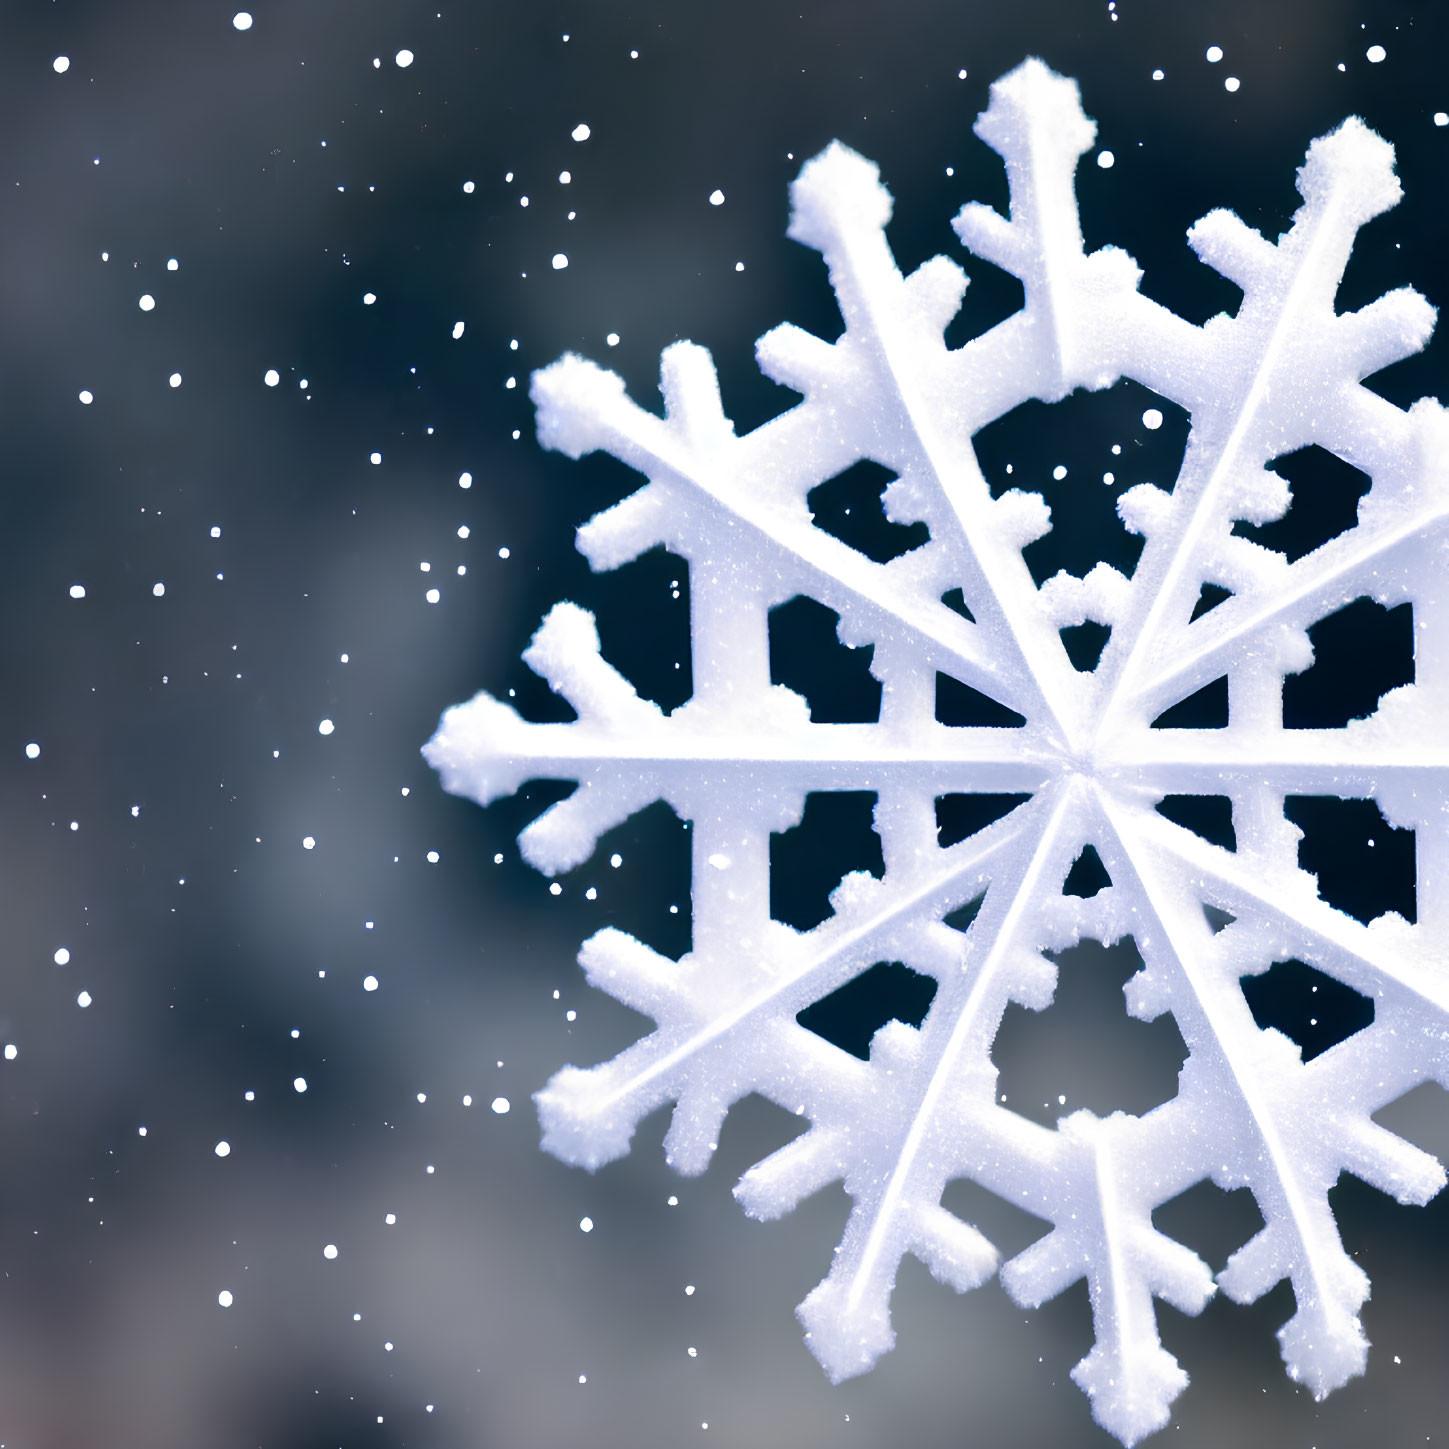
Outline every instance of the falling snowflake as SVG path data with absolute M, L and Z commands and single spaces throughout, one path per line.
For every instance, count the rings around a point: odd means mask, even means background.
M 804 401 L 742 438 L 724 415 L 709 354 L 684 341 L 663 353 L 663 419 L 632 404 L 619 377 L 571 355 L 533 377 L 541 443 L 574 457 L 602 448 L 641 472 L 648 484 L 579 529 L 578 545 L 594 569 L 614 568 L 661 544 L 688 561 L 694 697 L 667 715 L 602 659 L 592 616 L 567 602 L 553 608 L 523 657 L 577 712 L 574 723 L 532 724 L 486 694 L 447 712 L 425 752 L 449 790 L 487 803 L 535 777 L 579 782 L 521 834 L 524 858 L 549 875 L 579 866 L 604 832 L 659 799 L 691 826 L 693 950 L 674 962 L 613 928 L 589 938 L 580 954 L 589 982 L 656 1021 L 655 1030 L 609 1063 L 561 1070 L 537 1096 L 547 1150 L 590 1170 L 624 1154 L 640 1119 L 674 1101 L 665 1150 L 680 1173 L 704 1170 L 730 1105 L 756 1092 L 809 1122 L 801 1135 L 744 1174 L 735 1192 L 748 1214 L 772 1219 L 837 1180 L 854 1205 L 828 1275 L 799 1308 L 809 1346 L 835 1381 L 866 1371 L 894 1343 L 888 1301 L 904 1254 L 963 1292 L 998 1267 L 986 1237 L 940 1204 L 945 1185 L 964 1177 L 1048 1222 L 1050 1231 L 1000 1269 L 1015 1301 L 1035 1306 L 1087 1278 L 1097 1343 L 1073 1372 L 1101 1423 L 1128 1444 L 1163 1426 L 1187 1376 L 1157 1339 L 1154 1298 L 1196 1314 L 1216 1290 L 1208 1265 L 1153 1225 L 1153 1210 L 1203 1180 L 1252 1191 L 1264 1222 L 1216 1281 L 1242 1303 L 1289 1279 L 1297 1310 L 1278 1335 L 1289 1373 L 1320 1397 L 1363 1370 L 1367 1346 L 1358 1317 L 1369 1283 L 1342 1247 L 1327 1195 L 1344 1170 L 1407 1202 L 1424 1203 L 1446 1180 L 1438 1162 L 1374 1122 L 1373 1113 L 1425 1080 L 1449 1083 L 1449 981 L 1442 942 L 1449 902 L 1449 846 L 1442 779 L 1449 598 L 1442 589 L 1449 427 L 1434 400 L 1401 411 L 1360 380 L 1423 346 L 1435 314 L 1411 289 L 1339 316 L 1333 299 L 1358 228 L 1399 199 L 1391 147 L 1353 118 L 1312 145 L 1297 180 L 1304 204 L 1276 244 L 1221 210 L 1188 233 L 1197 256 L 1243 291 L 1238 312 L 1195 327 L 1139 293 L 1137 266 L 1122 250 L 1083 251 L 1072 178 L 1095 133 L 1073 84 L 1032 60 L 995 84 L 976 133 L 1005 160 L 1011 216 L 969 204 L 953 223 L 968 249 L 1021 279 L 1022 310 L 953 351 L 943 339 L 967 285 L 960 267 L 940 256 L 902 277 L 883 236 L 892 203 L 873 165 L 837 142 L 805 166 L 792 189 L 791 237 L 823 253 L 846 325 L 834 344 L 783 325 L 758 342 L 759 367 Z M 1117 502 L 1122 525 L 1145 541 L 1131 577 L 1105 564 L 1036 584 L 1021 551 L 1051 527 L 1043 497 L 1014 488 L 993 496 L 972 447 L 979 430 L 1032 398 L 1048 403 L 1131 378 L 1190 414 L 1191 436 L 1175 483 L 1134 485 Z M 1144 965 L 1125 987 L 1126 1011 L 1146 1021 L 1170 1012 L 1188 1049 L 1175 1097 L 1141 1116 L 1074 1111 L 1048 1129 L 1003 1105 L 990 1052 L 1007 1004 L 1046 1008 L 1056 988 L 1054 954 L 1078 941 L 1131 937 Z M 1284 729 L 1284 680 L 1313 664 L 1309 627 L 1362 598 L 1413 606 L 1416 679 L 1343 728 Z M 1390 912 L 1364 924 L 1323 901 L 1284 806 L 1298 795 L 1373 801 L 1393 826 L 1416 832 L 1416 923 Z M 798 823 L 808 791 L 871 790 L 885 869 L 842 879 L 823 923 L 802 932 L 770 918 L 769 837 Z M 770 680 L 768 611 L 800 594 L 836 610 L 843 643 L 871 647 L 880 718 L 869 724 L 813 723 L 805 699 Z M 1371 478 L 1354 525 L 1293 560 L 1241 532 L 1283 517 L 1293 499 L 1270 462 L 1315 444 Z M 1257 1026 L 1241 982 L 1291 959 L 1369 998 L 1372 1022 L 1308 1060 L 1284 1034 Z M 798 1023 L 797 1015 L 880 962 L 900 962 L 937 983 L 920 1028 L 890 1021 L 860 1060 Z M 929 529 L 928 542 L 878 563 L 817 525 L 806 495 L 864 458 L 890 469 L 885 516 Z M 965 840 L 939 844 L 935 801 L 967 792 L 1028 798 Z M 957 680 L 1021 717 L 1019 727 L 947 726 L 935 717 L 937 675 Z M 1212 844 L 1155 808 L 1168 796 L 1227 797 L 1235 843 Z M 1168 727 L 1177 703 L 1225 686 L 1226 722 L 1215 728 Z M 1074 668 L 1061 633 L 1091 620 L 1111 633 L 1094 669 Z M 1070 870 L 1093 851 L 1111 882 L 1089 898 L 1064 889 Z

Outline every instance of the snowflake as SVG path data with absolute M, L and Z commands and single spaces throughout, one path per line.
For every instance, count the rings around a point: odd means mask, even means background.
M 1312 144 L 1297 179 L 1303 205 L 1276 244 L 1222 210 L 1189 231 L 1197 256 L 1243 291 L 1239 311 L 1196 327 L 1138 292 L 1139 270 L 1123 250 L 1083 251 L 1073 173 L 1096 136 L 1073 84 L 1032 59 L 995 84 L 976 133 L 1005 160 L 1011 215 L 968 204 L 953 223 L 968 249 L 1021 279 L 1021 310 L 953 351 L 943 338 L 967 285 L 960 267 L 939 256 L 903 277 L 884 239 L 892 202 L 873 165 L 837 142 L 806 164 L 792 189 L 791 237 L 823 253 L 846 326 L 833 344 L 786 324 L 758 342 L 759 367 L 804 400 L 743 438 L 724 415 L 709 354 L 682 341 L 662 355 L 663 419 L 635 406 L 617 376 L 572 355 L 534 375 L 540 442 L 574 457 L 602 448 L 641 472 L 648 484 L 579 529 L 578 545 L 594 569 L 612 569 L 661 544 L 688 560 L 694 697 L 667 715 L 602 659 L 592 616 L 568 602 L 552 609 L 523 657 L 578 714 L 570 724 L 533 724 L 485 694 L 447 712 L 425 753 L 448 789 L 486 803 L 538 777 L 579 783 L 520 835 L 524 858 L 550 875 L 585 862 L 601 834 L 652 802 L 665 800 L 692 831 L 692 951 L 674 962 L 613 928 L 586 941 L 580 958 L 590 982 L 658 1023 L 612 1062 L 560 1071 L 536 1097 L 548 1151 L 591 1170 L 626 1153 L 637 1122 L 673 1101 L 667 1159 L 685 1175 L 704 1170 L 730 1105 L 756 1092 L 809 1122 L 802 1134 L 744 1174 L 734 1193 L 749 1215 L 774 1219 L 823 1186 L 842 1181 L 853 1207 L 828 1275 L 798 1309 L 810 1348 L 836 1382 L 866 1370 L 894 1343 L 888 1301 L 904 1254 L 962 1292 L 997 1269 L 993 1244 L 940 1203 L 945 1185 L 963 1177 L 1044 1219 L 1051 1230 L 1000 1269 L 1012 1298 L 1034 1307 L 1086 1277 L 1097 1343 L 1073 1371 L 1101 1424 L 1129 1444 L 1163 1426 L 1187 1376 L 1157 1338 L 1154 1298 L 1196 1314 L 1218 1287 L 1247 1304 L 1288 1278 L 1297 1310 L 1278 1335 L 1289 1374 L 1321 1397 L 1364 1369 L 1366 1276 L 1342 1248 L 1327 1194 L 1345 1170 L 1405 1202 L 1424 1203 L 1446 1180 L 1438 1161 L 1376 1124 L 1373 1113 L 1425 1080 L 1449 1084 L 1448 838 L 1442 782 L 1449 597 L 1442 592 L 1449 428 L 1432 399 L 1403 412 L 1360 380 L 1423 346 L 1435 313 L 1409 288 L 1339 316 L 1334 299 L 1357 229 L 1399 199 L 1391 147 L 1354 118 Z M 1122 524 L 1145 541 L 1131 577 L 1105 564 L 1036 585 L 1021 551 L 1051 527 L 1043 498 L 1015 488 L 993 497 L 972 448 L 978 430 L 1030 399 L 1051 402 L 1129 378 L 1187 410 L 1192 433 L 1173 486 L 1135 485 L 1118 499 Z M 1055 953 L 1085 937 L 1109 943 L 1131 936 L 1144 964 L 1125 986 L 1126 1011 L 1146 1021 L 1170 1012 L 1188 1049 L 1175 1097 L 1141 1116 L 1075 1111 L 1048 1129 L 1003 1106 L 990 1051 L 1008 1003 L 1043 1009 L 1054 997 Z M 1360 598 L 1413 605 L 1416 679 L 1343 728 L 1284 729 L 1284 680 L 1313 663 L 1309 627 Z M 1391 825 L 1416 832 L 1416 923 L 1389 912 L 1365 925 L 1322 900 L 1284 801 L 1304 794 L 1374 801 Z M 770 918 L 769 837 L 798 823 L 807 791 L 874 791 L 884 873 L 847 875 L 832 895 L 833 916 L 803 932 Z M 816 723 L 801 696 L 769 680 L 768 611 L 800 594 L 836 610 L 843 643 L 870 647 L 883 698 L 877 723 Z M 1370 998 L 1373 1022 L 1307 1061 L 1287 1036 L 1256 1025 L 1241 982 L 1291 958 Z M 1315 443 L 1371 478 L 1354 525 L 1293 561 L 1241 533 L 1284 516 L 1291 493 L 1269 462 Z M 800 1013 L 881 961 L 903 963 L 937 984 L 920 1028 L 888 1022 L 862 1061 L 799 1024 Z M 878 563 L 815 524 L 806 495 L 864 458 L 890 469 L 886 517 L 928 526 L 928 542 Z M 1153 1224 L 1154 1209 L 1203 1180 L 1252 1191 L 1264 1223 L 1219 1274 Z M 939 844 L 934 801 L 950 793 L 1020 793 L 1026 802 L 956 844 Z M 945 726 L 933 712 L 939 672 L 1019 714 L 1020 727 Z M 1155 808 L 1167 796 L 1228 796 L 1236 847 L 1212 844 Z M 1216 729 L 1153 726 L 1169 707 L 1226 679 L 1228 723 Z M 1111 631 L 1095 669 L 1074 668 L 1059 632 L 1091 620 Z M 1111 883 L 1087 899 L 1063 887 L 1090 846 Z

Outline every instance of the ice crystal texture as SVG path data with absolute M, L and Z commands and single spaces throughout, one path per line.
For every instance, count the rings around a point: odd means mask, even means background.
M 703 1170 L 731 1104 L 757 1092 L 809 1123 L 798 1137 L 744 1174 L 735 1194 L 749 1215 L 772 1219 L 836 1180 L 854 1204 L 828 1275 L 799 1308 L 809 1346 L 835 1381 L 866 1371 L 893 1344 L 889 1297 L 905 1253 L 962 1292 L 997 1270 L 993 1244 L 940 1203 L 947 1182 L 966 1177 L 1051 1224 L 1045 1236 L 1000 1268 L 1007 1292 L 1032 1306 L 1087 1278 L 1097 1342 L 1073 1372 L 1101 1424 L 1129 1444 L 1163 1426 L 1187 1376 L 1157 1337 L 1154 1298 L 1196 1314 L 1216 1290 L 1208 1265 L 1153 1225 L 1153 1210 L 1201 1180 L 1252 1190 L 1265 1226 L 1233 1254 L 1216 1285 L 1243 1303 L 1290 1279 L 1297 1309 L 1278 1334 L 1288 1372 L 1320 1397 L 1363 1370 L 1367 1346 L 1358 1316 L 1369 1282 L 1341 1245 L 1327 1193 L 1346 1171 L 1407 1202 L 1424 1203 L 1446 1180 L 1438 1161 L 1375 1123 L 1373 1113 L 1426 1079 L 1449 1083 L 1448 867 L 1444 783 L 1449 636 L 1444 564 L 1449 428 L 1435 400 L 1401 411 L 1360 380 L 1423 346 L 1435 313 L 1409 288 L 1339 316 L 1334 297 L 1358 228 L 1399 200 L 1391 147 L 1354 118 L 1312 144 L 1297 179 L 1303 204 L 1277 243 L 1220 209 L 1188 233 L 1197 256 L 1243 291 L 1238 312 L 1196 327 L 1138 292 L 1139 270 L 1123 250 L 1083 251 L 1073 172 L 1095 137 L 1073 84 L 1032 59 L 995 84 L 976 133 L 1006 162 L 1011 214 L 968 204 L 953 222 L 962 243 L 1024 284 L 1022 310 L 953 351 L 942 338 L 966 291 L 962 270 L 939 256 L 903 277 L 883 237 L 892 202 L 872 164 L 837 142 L 805 165 L 792 189 L 791 237 L 823 253 L 846 327 L 832 344 L 787 324 L 760 339 L 758 365 L 804 401 L 742 438 L 724 415 L 709 354 L 682 341 L 662 355 L 663 419 L 630 402 L 618 376 L 569 355 L 533 377 L 540 442 L 574 457 L 602 448 L 641 472 L 647 484 L 579 529 L 578 545 L 595 569 L 612 569 L 661 544 L 688 560 L 694 697 L 666 715 L 602 659 L 592 616 L 567 602 L 549 613 L 524 658 L 578 713 L 574 723 L 532 724 L 486 694 L 448 711 L 425 753 L 448 789 L 486 803 L 538 777 L 579 783 L 520 835 L 524 858 L 548 874 L 579 866 L 608 828 L 664 799 L 692 830 L 692 951 L 677 962 L 610 928 L 582 946 L 588 981 L 656 1021 L 656 1029 L 609 1063 L 561 1070 L 537 1096 L 546 1149 L 590 1170 L 626 1153 L 637 1122 L 673 1101 L 666 1153 L 682 1174 Z M 1050 402 L 1126 378 L 1181 405 L 1192 433 L 1175 483 L 1125 491 L 1120 519 L 1145 542 L 1131 578 L 1105 564 L 1036 586 L 1021 551 L 1051 527 L 1041 496 L 1013 489 L 994 499 L 972 452 L 975 433 L 1030 398 Z M 1125 987 L 1126 1011 L 1146 1021 L 1170 1012 L 1188 1049 L 1175 1097 L 1141 1116 L 1075 1111 L 1047 1129 L 1001 1104 L 990 1050 L 1008 1002 L 1040 1010 L 1054 997 L 1053 953 L 1085 937 L 1110 943 L 1130 935 L 1144 964 Z M 1308 627 L 1361 597 L 1413 607 L 1416 679 L 1343 728 L 1284 729 L 1283 680 L 1313 662 Z M 1387 913 L 1365 925 L 1327 904 L 1300 862 L 1286 795 L 1373 799 L 1390 824 L 1416 832 L 1417 922 Z M 807 791 L 872 790 L 885 871 L 845 877 L 824 923 L 803 933 L 770 918 L 769 835 L 798 823 Z M 769 679 L 767 611 L 798 594 L 836 610 L 844 643 L 869 646 L 883 693 L 878 723 L 813 723 L 804 699 Z M 1288 1037 L 1255 1024 L 1241 982 L 1288 958 L 1307 963 L 1373 1001 L 1373 1023 L 1306 1062 Z M 1315 443 L 1371 478 L 1354 526 L 1293 561 L 1233 530 L 1308 508 L 1267 463 Z M 884 1025 L 861 1061 L 798 1024 L 796 1015 L 880 961 L 902 962 L 938 983 L 921 1026 Z M 882 497 L 890 520 L 928 525 L 929 542 L 881 564 L 815 526 L 806 494 L 864 458 L 896 475 Z M 957 844 L 939 845 L 933 801 L 946 792 L 1022 793 L 1028 801 Z M 1016 711 L 1021 727 L 947 727 L 934 718 L 938 671 Z M 1211 844 L 1153 808 L 1168 794 L 1229 797 L 1236 849 Z M 1152 727 L 1166 709 L 1226 676 L 1229 717 L 1221 729 Z M 1058 631 L 1092 619 L 1112 632 L 1095 670 L 1074 669 Z M 1090 845 L 1112 882 L 1090 899 L 1063 892 L 1069 868 Z M 1205 583 L 1231 595 L 1194 619 Z M 965 930 L 945 920 L 979 899 Z M 941 601 L 959 587 L 971 619 Z

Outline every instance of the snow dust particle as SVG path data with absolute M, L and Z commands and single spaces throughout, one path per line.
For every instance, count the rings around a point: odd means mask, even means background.
M 593 1221 L 590 1217 L 586 1216 L 579 1221 L 579 1228 L 582 1233 L 590 1233 L 594 1226 Z
M 89 390 L 81 390 L 78 395 L 78 399 L 84 405 L 90 405 L 93 401 L 93 393 Z
M 580 143 L 588 140 L 591 134 L 591 129 L 587 124 L 581 123 L 571 131 L 571 136 L 574 141 Z
M 610 867 L 617 869 L 623 864 L 623 858 L 619 853 L 613 853 L 610 858 Z
M 11 1061 L 15 1060 L 18 1055 L 18 1047 L 13 1043 L 7 1043 L 4 1048 L 4 1060 Z
M 304 837 L 302 842 L 303 848 L 310 851 L 315 847 L 316 842 L 314 837 L 309 835 Z
M 568 257 L 562 253 L 555 253 L 552 258 L 552 266 L 554 270 L 561 270 L 567 268 L 569 264 Z
M 410 50 L 405 48 L 399 50 L 394 57 L 396 65 L 400 68 L 407 68 L 412 64 L 415 58 L 414 53 Z
M 963 80 L 967 78 L 969 72 L 964 68 L 958 70 L 958 79 Z
M 148 312 L 152 311 L 156 305 L 154 297 L 150 294 L 143 294 L 139 299 L 138 304 L 141 311 Z
M 381 464 L 382 460 L 382 454 L 376 451 L 372 451 L 369 456 L 370 463 L 375 466 Z
M 458 486 L 462 489 L 466 490 L 471 488 L 473 480 L 471 473 L 466 471 L 460 474 L 458 481 Z
M 686 1296 L 692 1296 L 696 1291 L 694 1285 L 687 1285 L 684 1291 Z
M 375 992 L 379 986 L 379 980 L 376 975 L 368 974 L 364 979 L 362 984 L 365 992 Z
M 221 537 L 221 528 L 218 526 L 211 526 L 209 537 L 216 539 Z
M 1161 68 L 1153 70 L 1151 78 L 1155 81 L 1160 81 L 1165 79 L 1165 73 Z
M 373 305 L 377 299 L 375 293 L 369 291 L 363 295 L 363 301 L 364 305 Z
M 464 540 L 468 539 L 470 535 L 470 528 L 466 525 L 461 525 L 457 531 L 457 537 Z
M 1206 60 L 1210 63 L 1216 63 L 1222 60 L 1224 52 L 1220 46 L 1213 45 L 1208 47 L 1205 53 Z
M 1366 52 L 1366 58 L 1371 64 L 1376 64 L 1380 63 L 1386 59 L 1386 49 L 1381 45 L 1376 44 L 1368 48 Z
M 1449 113 L 1441 111 L 1434 114 L 1433 120 L 1436 127 L 1443 127 L 1449 124 Z
M 173 372 L 168 379 L 169 384 L 173 389 L 178 388 L 182 385 L 182 375 L 178 372 Z
M 1058 464 L 1053 469 L 1052 476 L 1055 481 L 1061 481 L 1066 478 L 1068 471 L 1067 466 Z
M 470 180 L 463 183 L 463 190 L 465 194 L 472 194 L 475 190 L 475 183 Z
M 335 726 L 333 721 L 329 718 L 325 718 L 319 722 L 318 729 L 319 735 L 328 736 L 334 732 Z
M 179 270 L 179 260 L 173 257 L 168 259 L 166 265 L 168 272 L 175 272 Z
M 323 1255 L 326 1260 L 335 1260 L 338 1255 L 338 1249 L 336 1245 L 328 1243 L 323 1249 Z
M 723 204 L 725 200 L 725 195 L 722 190 L 717 188 L 710 193 L 708 200 L 712 206 L 719 206 Z
M 564 170 L 559 173 L 558 180 L 560 184 L 567 185 L 571 183 L 572 178 L 571 174 L 568 170 Z
M 230 1144 L 225 1140 L 220 1140 L 215 1144 L 214 1151 L 215 1155 L 219 1158 L 225 1158 L 229 1156 L 231 1152 Z
M 390 1212 L 385 1214 L 384 1221 L 385 1225 L 391 1226 L 396 1224 L 396 1215 Z
M 63 74 L 69 69 L 70 63 L 69 57 L 64 55 L 59 55 L 54 58 L 52 64 L 53 70 L 58 74 Z
M 1110 169 L 1115 163 L 1115 156 L 1113 152 L 1109 150 L 1104 150 L 1097 155 L 1097 165 L 1102 169 Z
M 1230 76 L 1225 79 L 1224 84 L 1225 89 L 1230 93 L 1235 93 L 1240 87 L 1240 80 L 1234 76 Z
M 242 32 L 249 30 L 253 24 L 253 17 L 249 12 L 240 11 L 235 13 L 232 19 L 233 26 L 237 31 Z
M 460 320 L 455 323 L 452 329 L 452 336 L 454 340 L 460 339 L 464 335 L 465 327 L 465 323 Z
M 504 546 L 499 548 L 498 553 L 498 558 L 505 560 L 510 557 L 510 551 L 508 547 Z
M 84 585 L 78 584 L 72 584 L 69 589 L 69 596 L 73 599 L 84 599 L 86 596 L 86 589 Z
M 36 742 L 29 742 L 25 747 L 25 754 L 27 758 L 33 760 L 39 757 L 41 750 L 40 745 Z
M 218 1293 L 217 1299 L 218 1305 L 223 1308 L 228 1308 L 232 1306 L 235 1298 L 230 1290 L 223 1290 Z
M 491 1104 L 491 1110 L 498 1115 L 506 1115 L 510 1110 L 511 1104 L 508 1098 L 501 1096 L 494 1098 Z
M 308 1090 L 308 1085 L 305 1077 L 299 1076 L 293 1079 L 292 1085 L 297 1093 L 304 1093 Z
M 429 850 L 426 857 L 430 864 L 438 864 L 440 857 L 439 852 L 435 850 Z
M 264 375 L 264 382 L 267 387 L 273 388 L 279 385 L 280 379 L 280 375 L 276 369 L 268 369 Z
M 153 596 L 159 598 L 164 596 L 165 592 L 165 587 L 164 582 L 159 581 L 153 584 L 152 591 Z
M 77 1005 L 83 1009 L 89 1007 L 92 1003 L 93 998 L 89 992 L 82 990 L 77 997 Z
M 617 346 L 620 341 L 620 335 L 616 332 L 609 332 L 606 336 L 605 340 L 607 345 L 611 347 Z
M 431 588 L 426 591 L 425 598 L 426 602 L 430 604 L 435 604 L 439 602 L 441 597 L 440 592 L 437 588 Z
M 1163 415 L 1159 409 L 1149 408 L 1142 415 L 1142 424 L 1149 430 L 1155 431 L 1161 427 L 1164 420 Z

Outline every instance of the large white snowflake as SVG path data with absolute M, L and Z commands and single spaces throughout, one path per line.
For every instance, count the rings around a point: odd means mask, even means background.
M 905 1253 L 963 1292 L 998 1267 L 992 1243 L 940 1204 L 947 1183 L 965 1177 L 1049 1222 L 1052 1230 L 1000 1269 L 1009 1294 L 1032 1306 L 1087 1278 L 1098 1341 L 1073 1372 L 1102 1424 L 1129 1444 L 1163 1425 L 1187 1377 L 1156 1336 L 1154 1297 L 1195 1314 L 1216 1290 L 1206 1263 L 1153 1226 L 1153 1210 L 1201 1180 L 1251 1189 L 1264 1222 L 1216 1281 L 1243 1303 L 1290 1279 L 1297 1310 L 1278 1335 L 1289 1373 L 1321 1397 L 1363 1369 L 1367 1345 L 1358 1317 L 1369 1283 L 1341 1245 L 1327 1193 L 1345 1170 L 1409 1203 L 1427 1201 L 1446 1181 L 1437 1161 L 1372 1121 L 1372 1114 L 1425 1079 L 1449 1083 L 1449 865 L 1444 786 L 1449 633 L 1445 564 L 1449 427 L 1435 400 L 1401 411 L 1360 380 L 1423 346 L 1435 313 L 1408 288 L 1344 316 L 1333 302 L 1358 227 L 1399 199 L 1391 147 L 1354 118 L 1312 144 L 1297 179 L 1303 205 L 1276 244 L 1222 210 L 1188 233 L 1197 256 L 1243 290 L 1238 312 L 1195 327 L 1139 293 L 1135 262 L 1116 248 L 1084 253 L 1072 181 L 1094 137 L 1074 84 L 1032 59 L 995 84 L 976 131 L 1007 165 L 1010 217 L 970 204 L 953 222 L 967 248 L 1021 279 L 1022 310 L 954 351 L 942 337 L 966 290 L 961 268 L 940 256 L 902 277 L 883 237 L 892 202 L 873 165 L 837 142 L 806 164 L 792 189 L 791 237 L 823 253 L 846 326 L 833 344 L 786 325 L 760 339 L 758 365 L 804 401 L 742 438 L 724 415 L 709 354 L 683 341 L 662 355 L 663 419 L 636 406 L 617 376 L 570 355 L 533 377 L 540 442 L 575 457 L 602 448 L 644 474 L 648 484 L 580 529 L 577 544 L 595 569 L 614 568 L 661 544 L 688 560 L 694 697 L 666 715 L 601 658 L 592 616 L 567 602 L 550 611 L 524 658 L 578 714 L 571 724 L 532 724 L 485 693 L 447 712 L 425 752 L 449 790 L 486 803 L 537 777 L 579 782 L 519 837 L 527 861 L 551 874 L 583 863 L 603 832 L 661 798 L 692 828 L 692 951 L 677 962 L 610 928 L 586 941 L 580 958 L 591 983 L 656 1021 L 655 1030 L 609 1063 L 561 1070 L 537 1096 L 546 1149 L 591 1170 L 625 1153 L 638 1121 L 674 1101 L 665 1149 L 682 1174 L 704 1169 L 730 1105 L 757 1092 L 809 1122 L 803 1134 L 747 1172 L 734 1191 L 748 1214 L 770 1219 L 838 1180 L 854 1205 L 828 1275 L 799 1308 L 810 1348 L 836 1381 L 866 1371 L 893 1343 L 888 1300 Z M 1051 527 L 1042 497 L 1014 489 L 994 498 L 972 452 L 975 433 L 1030 398 L 1050 402 L 1128 378 L 1185 408 L 1192 432 L 1175 484 L 1134 486 L 1119 499 L 1121 521 L 1146 540 L 1131 578 L 1105 565 L 1035 585 L 1021 550 Z M 990 1051 L 1007 1003 L 1046 1007 L 1057 977 L 1048 954 L 1084 938 L 1130 938 L 1145 964 L 1125 987 L 1127 1012 L 1146 1021 L 1170 1012 L 1188 1049 L 1176 1097 L 1141 1116 L 1074 1111 L 1050 1130 L 1001 1105 Z M 1325 903 L 1300 861 L 1284 796 L 1372 798 L 1392 824 L 1416 832 L 1417 922 L 1383 914 L 1367 926 Z M 1343 728 L 1284 729 L 1283 680 L 1313 662 L 1308 627 L 1363 596 L 1413 606 L 1416 679 Z M 844 878 L 827 921 L 803 933 L 770 918 L 769 837 L 798 823 L 807 791 L 872 790 L 885 871 Z M 836 610 L 845 643 L 874 646 L 871 669 L 884 687 L 878 723 L 815 724 L 802 697 L 770 681 L 766 614 L 798 594 Z M 1283 516 L 1291 496 L 1269 461 L 1315 443 L 1372 478 L 1355 526 L 1293 562 L 1233 531 Z M 1373 1022 L 1306 1063 L 1288 1037 L 1256 1026 L 1240 981 L 1292 957 L 1371 998 Z M 902 962 L 938 983 L 920 1029 L 889 1022 L 861 1061 L 798 1024 L 796 1015 L 880 961 Z M 888 468 L 887 517 L 929 527 L 928 543 L 878 564 L 814 524 L 806 494 L 863 458 Z M 939 846 L 934 800 L 960 792 L 1027 794 L 1028 801 L 958 844 Z M 947 727 L 934 718 L 938 671 L 1018 712 L 1021 728 Z M 1229 796 L 1237 849 L 1211 844 L 1154 809 L 1166 794 Z M 1152 728 L 1165 709 L 1226 675 L 1230 713 L 1223 729 Z M 1073 668 L 1059 631 L 1091 619 L 1112 631 L 1094 671 Z M 1089 900 L 1062 891 L 1069 868 L 1090 845 L 1112 882 Z M 1204 583 L 1232 596 L 1194 619 Z M 944 919 L 980 899 L 967 930 Z M 959 587 L 972 618 L 942 602 Z

